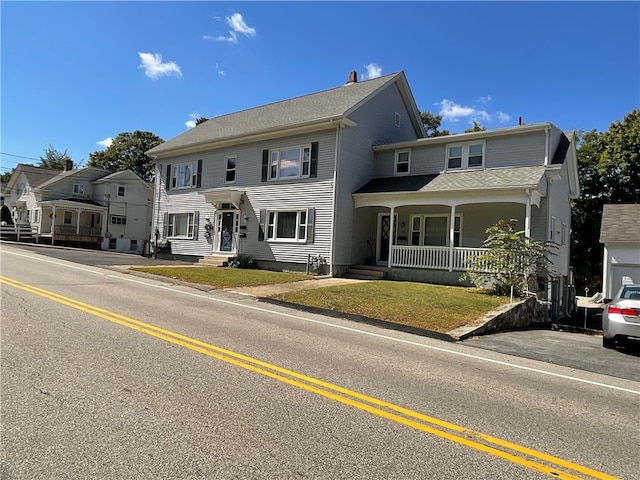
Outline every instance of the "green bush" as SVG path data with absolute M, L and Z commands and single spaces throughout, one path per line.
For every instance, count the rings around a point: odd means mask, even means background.
M 239 255 L 232 257 L 228 260 L 228 268 L 250 269 L 255 268 L 252 257 L 247 254 L 239 254 Z

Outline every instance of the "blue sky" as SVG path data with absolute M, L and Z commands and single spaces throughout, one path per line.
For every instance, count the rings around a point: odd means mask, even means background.
M 565 130 L 607 130 L 609 125 L 640 105 L 640 2 L 313 2 L 123 2 L 41 2 L 1 1 L 1 106 L 0 169 L 4 174 L 18 163 L 36 164 L 49 144 L 59 151 L 66 150 L 77 164 L 86 164 L 90 153 L 101 149 L 119 133 L 145 129 L 167 140 L 188 129 L 196 116 L 212 117 L 343 85 L 353 69 L 361 80 L 404 70 L 420 110 L 443 115 L 442 128 L 461 133 L 474 119 L 490 129 L 517 125 L 520 116 L 526 124 L 550 121 Z

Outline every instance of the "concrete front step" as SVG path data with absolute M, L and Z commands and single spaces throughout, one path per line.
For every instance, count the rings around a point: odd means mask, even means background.
M 228 266 L 228 262 L 229 256 L 219 256 L 213 255 L 215 256 L 207 256 L 199 259 L 198 262 L 199 265 L 208 266 L 224 267 Z
M 345 278 L 359 279 L 368 280 L 380 280 L 385 279 L 387 275 L 386 271 L 372 266 L 361 265 L 357 265 L 348 269 L 345 274 Z

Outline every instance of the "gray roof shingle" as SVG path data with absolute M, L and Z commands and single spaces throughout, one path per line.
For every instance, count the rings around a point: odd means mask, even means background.
M 490 189 L 516 187 L 537 186 L 546 172 L 544 166 L 501 168 L 492 169 L 446 172 L 438 174 L 379 178 L 373 179 L 354 193 L 422 192 L 434 192 L 456 190 Z
M 331 89 L 212 118 L 181 134 L 149 150 L 148 154 L 155 155 L 189 146 L 219 141 L 279 129 L 283 129 L 343 116 L 371 95 L 387 84 L 393 82 L 403 74 L 400 72 Z
M 603 207 L 600 236 L 600 243 L 619 242 L 623 242 L 640 243 L 640 204 L 605 204 Z

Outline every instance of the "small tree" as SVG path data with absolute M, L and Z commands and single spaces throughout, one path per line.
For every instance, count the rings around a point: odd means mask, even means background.
M 501 220 L 497 224 L 490 226 L 486 231 L 487 237 L 482 246 L 491 250 L 475 258 L 471 263 L 469 270 L 462 276 L 462 280 L 467 280 L 486 291 L 500 295 L 509 295 L 512 289 L 515 296 L 521 297 L 535 285 L 538 277 L 558 276 L 551 269 L 550 255 L 555 254 L 552 249 L 557 248 L 557 243 L 549 241 L 541 241 L 523 236 L 525 231 L 516 231 L 513 225 L 509 222 Z
M 66 167 L 68 162 L 72 160 L 66 149 L 62 152 L 58 151 L 50 144 L 45 150 L 44 156 L 39 156 L 39 166 L 52 169 L 64 170 Z

